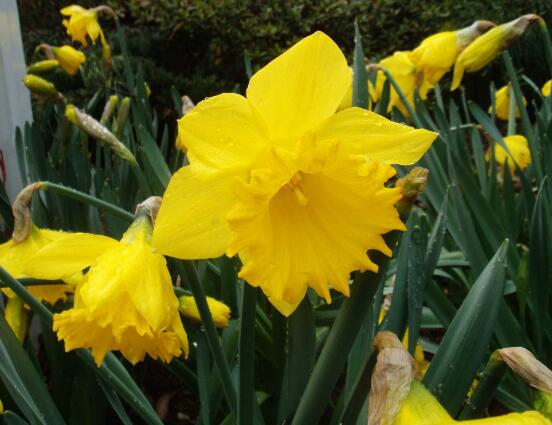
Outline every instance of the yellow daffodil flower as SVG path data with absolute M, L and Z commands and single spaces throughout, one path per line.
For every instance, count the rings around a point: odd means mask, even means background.
M 16 296 L 13 296 L 7 301 L 4 313 L 6 321 L 19 341 L 22 342 L 24 341 L 27 332 L 28 322 L 28 312 L 22 300 Z
M 531 163 L 531 154 L 529 148 L 527 139 L 521 135 L 511 135 L 503 138 L 504 141 L 510 152 L 509 154 L 499 143 L 494 143 L 494 153 L 496 162 L 502 167 L 506 162 L 510 170 L 514 170 L 515 166 L 514 161 L 521 170 L 525 170 Z M 486 160 L 491 161 L 491 153 L 490 149 L 486 153 Z
M 399 51 L 390 56 L 380 60 L 379 65 L 390 73 L 412 106 L 414 105 L 414 93 L 417 88 L 421 99 L 427 99 L 427 93 L 431 87 L 426 81 L 420 80 L 417 72 L 417 68 L 411 57 L 412 52 L 406 51 Z M 395 89 L 391 85 L 388 109 L 389 113 L 395 106 L 401 111 L 403 115 L 408 116 L 407 110 Z M 386 79 L 383 71 L 378 71 L 372 98 L 380 99 L 383 91 L 384 83 Z
M 179 121 L 179 131 L 182 143 L 188 148 L 189 165 L 182 168 L 173 176 L 165 193 L 154 230 L 153 243 L 163 254 L 188 259 L 239 255 L 243 265 L 239 276 L 254 286 L 260 286 L 274 306 L 286 315 L 291 314 L 303 298 L 309 286 L 330 303 L 330 287 L 349 296 L 349 274 L 355 270 L 378 270 L 366 253 L 373 249 L 392 255 L 381 235 L 393 229 L 405 229 L 394 206 L 401 196 L 400 190 L 383 186 L 396 172 L 390 164 L 413 164 L 422 156 L 436 137 L 436 133 L 395 123 L 369 111 L 358 108 L 349 108 L 335 113 L 350 83 L 351 72 L 341 51 L 327 35 L 317 32 L 301 41 L 256 73 L 250 80 L 246 96 L 228 93 L 205 99 Z
M 440 404 L 434 396 L 418 381 L 413 381 L 406 399 L 403 403 L 398 415 L 392 425 L 451 425 L 455 424 L 466 425 L 551 425 L 552 423 L 538 412 L 534 411 L 529 411 L 522 413 L 512 413 L 496 417 L 472 420 L 460 421 L 453 420 L 448 413 Z
M 551 91 L 552 87 L 552 80 L 549 80 L 542 86 L 541 91 L 544 97 L 545 96 L 550 96 Z
M 455 31 L 440 32 L 424 39 L 412 52 L 411 59 L 415 64 L 418 71 L 423 74 L 422 78 L 427 81 L 428 85 L 434 86 L 453 66 L 456 59 L 463 49 L 479 36 L 489 29 L 493 27 L 494 23 L 487 21 L 476 21 L 471 26 Z
M 43 278 L 59 278 L 90 267 L 83 283 L 77 288 L 74 307 L 59 314 L 55 314 L 53 327 L 60 340 L 64 340 L 66 351 L 84 347 L 91 349 L 96 362 L 99 367 L 108 351 L 118 350 L 133 364 L 143 360 L 146 354 L 166 362 L 188 351 L 188 341 L 178 313 L 178 301 L 173 292 L 171 281 L 164 257 L 156 252 L 151 245 L 151 223 L 148 217 L 140 215 L 119 241 L 104 236 L 81 233 L 73 233 L 47 246 L 30 259 L 28 271 Z
M 86 9 L 78 5 L 71 5 L 61 9 L 61 14 L 70 18 L 62 20 L 62 23 L 67 29 L 67 34 L 70 35 L 73 41 L 79 41 L 84 48 L 88 46 L 86 37 L 89 36 L 93 44 L 99 36 L 103 44 L 106 44 L 105 38 L 102 30 L 98 22 L 98 11 L 95 9 Z
M 510 98 L 510 86 L 506 85 L 496 91 L 495 97 L 496 113 L 497 117 L 503 120 L 509 120 Z M 520 112 L 518 107 L 516 105 L 515 110 L 515 117 L 518 118 L 520 117 Z M 522 99 L 524 105 L 528 105 L 524 96 Z M 489 114 L 491 111 L 493 107 L 489 107 Z
M 86 57 L 83 52 L 79 51 L 68 45 L 65 45 L 60 47 L 53 47 L 52 51 L 55 57 L 64 71 L 71 76 L 76 74 L 80 67 L 85 61 Z
M 67 235 L 68 233 L 43 229 L 41 229 L 33 225 L 29 234 L 23 241 L 19 242 L 12 239 L 0 245 L 0 265 L 9 273 L 16 278 L 37 277 L 27 272 L 26 267 L 31 257 L 46 245 Z M 34 296 L 40 300 L 54 305 L 59 300 L 66 300 L 66 292 L 72 292 L 80 277 L 77 274 L 72 276 L 67 275 L 64 280 L 71 285 L 62 284 L 56 285 L 34 285 L 26 287 Z M 16 295 L 9 289 L 3 290 L 10 298 Z
M 209 309 L 216 327 L 221 328 L 227 328 L 231 314 L 230 308 L 225 304 L 211 297 L 206 297 Z M 184 295 L 179 297 L 179 305 L 183 316 L 197 323 L 201 323 L 201 320 L 198 309 L 193 296 Z
M 477 38 L 461 52 L 455 63 L 453 79 L 451 90 L 455 90 L 460 85 L 464 72 L 473 73 L 479 71 L 493 61 L 500 53 L 521 36 L 532 22 L 542 20 L 538 15 L 524 15 L 510 22 L 496 26 Z

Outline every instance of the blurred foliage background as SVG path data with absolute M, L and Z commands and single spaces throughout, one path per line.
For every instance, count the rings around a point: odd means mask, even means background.
M 236 0 L 90 0 L 79 2 L 86 7 L 106 2 L 120 14 L 126 29 L 131 56 L 142 64 L 145 78 L 152 90 L 152 100 L 155 106 L 163 111 L 162 116 L 172 115 L 170 90 L 173 85 L 182 93 L 189 95 L 195 102 L 221 92 L 244 88 L 247 78 L 244 65 L 244 51 L 249 53 L 254 67 L 260 67 L 304 36 L 317 30 L 322 30 L 332 37 L 350 58 L 353 46 L 352 34 L 354 18 L 358 19 L 366 55 L 370 61 L 375 61 L 397 50 L 412 50 L 422 39 L 435 32 L 467 26 L 476 19 L 488 19 L 498 23 L 507 21 L 526 13 L 538 13 L 552 25 L 552 2 L 548 0 L 412 0 L 282 0 L 275 1 Z M 31 60 L 35 45 L 44 40 L 63 42 L 64 33 L 58 9 L 73 2 L 67 0 L 19 0 L 22 27 L 27 58 Z M 534 30 L 511 50 L 516 68 L 537 82 L 545 82 L 546 70 L 539 38 Z M 476 77 L 464 81 L 471 98 L 477 100 L 483 93 L 487 104 L 489 80 L 495 80 L 499 84 L 504 80 L 500 66 L 495 65 Z M 74 78 L 71 87 L 61 85 L 62 91 L 84 89 Z M 104 22 L 105 32 L 113 30 L 112 23 Z M 96 89 L 87 86 L 83 94 L 88 96 Z

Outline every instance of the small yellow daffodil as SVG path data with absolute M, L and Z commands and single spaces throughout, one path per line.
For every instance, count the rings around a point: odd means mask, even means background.
M 206 297 L 209 309 L 216 327 L 220 328 L 224 328 L 228 326 L 229 321 L 231 314 L 230 308 L 225 304 L 211 297 Z M 201 318 L 193 296 L 184 295 L 179 297 L 179 305 L 183 316 L 197 323 L 201 323 Z
M 398 415 L 394 420 L 393 425 L 452 425 L 456 424 L 463 425 L 551 425 L 552 423 L 538 412 L 534 411 L 529 411 L 521 413 L 512 413 L 496 417 L 462 421 L 457 421 L 451 418 L 447 411 L 443 408 L 434 396 L 418 381 L 413 381 L 406 399 L 403 403 Z
M 544 97 L 545 96 L 550 96 L 551 91 L 552 87 L 552 80 L 549 80 L 542 86 L 541 91 Z
M 495 97 L 496 115 L 499 118 L 503 120 L 509 120 L 510 100 L 510 93 L 511 89 L 509 85 L 506 85 L 496 91 Z M 515 117 L 518 118 L 520 117 L 520 113 L 519 108 L 515 105 Z M 524 105 L 528 105 L 524 96 L 522 99 Z M 489 114 L 491 111 L 493 107 L 489 107 Z
M 433 86 L 450 70 L 458 56 L 466 46 L 486 31 L 494 26 L 494 23 L 487 21 L 476 21 L 471 26 L 455 31 L 440 32 L 424 39 L 412 52 L 411 57 L 419 72 L 423 74 L 422 78 L 427 81 L 429 85 Z
M 530 14 L 522 16 L 512 21 L 496 26 L 477 38 L 462 51 L 456 60 L 454 70 L 453 81 L 450 90 L 454 90 L 459 87 L 464 73 L 473 73 L 479 71 L 493 61 L 500 53 L 521 36 L 532 22 L 543 20 L 539 16 Z
M 60 47 L 53 47 L 52 51 L 56 59 L 64 71 L 71 76 L 76 74 L 80 67 L 85 61 L 86 57 L 84 53 L 68 45 L 64 45 Z
M 502 167 L 506 162 L 510 170 L 513 170 L 517 165 L 521 170 L 525 170 L 531 163 L 531 154 L 529 148 L 527 139 L 521 135 L 511 135 L 503 138 L 505 145 L 508 147 L 510 154 L 498 143 L 494 143 L 494 153 L 496 162 Z M 491 161 L 491 152 L 489 148 L 485 157 L 487 161 Z
M 205 99 L 179 121 L 179 132 L 190 162 L 173 176 L 165 193 L 154 230 L 153 243 L 163 254 L 186 259 L 239 255 L 243 265 L 239 275 L 253 286 L 260 286 L 274 306 L 286 315 L 291 314 L 304 297 L 309 286 L 330 303 L 330 287 L 349 296 L 349 274 L 355 270 L 378 270 L 366 252 L 375 249 L 388 255 L 392 253 L 381 236 L 392 229 L 405 229 L 394 206 L 401 196 L 399 188 L 386 188 L 385 184 L 396 172 L 390 164 L 413 164 L 424 154 L 436 137 L 436 133 L 395 123 L 369 111 L 358 108 L 349 108 L 335 113 L 351 82 L 351 72 L 341 51 L 327 35 L 317 32 L 301 41 L 257 72 L 250 80 L 246 97 L 228 93 Z
M 0 246 L 0 265 L 9 273 L 16 278 L 37 277 L 27 272 L 26 267 L 31 257 L 46 245 L 67 235 L 68 233 L 43 229 L 41 229 L 33 225 L 29 235 L 23 240 L 19 242 L 12 239 Z M 73 276 L 67 275 L 64 280 L 72 285 L 58 284 L 60 285 L 34 285 L 26 287 L 34 296 L 40 300 L 54 305 L 59 300 L 66 300 L 66 292 L 72 292 L 75 284 L 79 281 L 79 274 Z M 3 290 L 10 298 L 16 295 L 9 289 Z
M 99 36 L 103 44 L 106 44 L 104 35 L 98 21 L 98 11 L 95 9 L 86 9 L 78 5 L 71 5 L 61 9 L 61 14 L 70 18 L 62 20 L 62 23 L 67 29 L 67 34 L 71 36 L 72 40 L 80 42 L 84 48 L 88 46 L 86 36 L 88 36 L 94 44 Z
M 145 354 L 169 363 L 172 358 L 188 352 L 188 341 L 178 313 L 178 301 L 173 291 L 171 280 L 164 257 L 156 252 L 151 245 L 151 223 L 148 217 L 140 214 L 119 242 L 104 236 L 81 233 L 70 234 L 45 247 L 30 259 L 28 269 L 33 274 L 45 278 L 60 278 L 90 267 L 82 284 L 77 288 L 74 307 L 54 316 L 53 328 L 60 340 L 64 340 L 66 351 L 84 347 L 91 349 L 97 365 L 100 366 L 106 354 L 110 351 L 119 350 L 127 360 L 134 364 L 144 359 Z

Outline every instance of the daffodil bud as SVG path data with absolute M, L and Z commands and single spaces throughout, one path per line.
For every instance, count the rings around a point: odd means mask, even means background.
M 155 224 L 155 220 L 161 205 L 162 198 L 158 196 L 151 196 L 141 203 L 137 205 L 135 215 L 139 215 L 139 214 L 143 213 L 150 217 L 153 226 Z
M 12 330 L 19 341 L 22 342 L 24 341 L 27 332 L 28 322 L 28 313 L 25 307 L 23 302 L 20 298 L 13 296 L 8 299 L 4 313 L 6 321 Z
M 28 74 L 38 74 L 48 72 L 60 66 L 60 63 L 55 59 L 46 59 L 48 60 L 44 60 L 31 64 L 27 69 Z
M 550 96 L 551 91 L 552 87 L 552 80 L 548 80 L 542 87 L 541 89 L 541 93 L 546 97 L 546 96 Z
M 52 51 L 56 59 L 59 61 L 60 65 L 66 73 L 72 76 L 77 73 L 81 65 L 85 62 L 86 58 L 85 54 L 82 52 L 73 48 L 74 47 L 67 45 L 59 47 L 51 47 Z
M 453 79 L 451 90 L 455 90 L 460 85 L 464 72 L 472 73 L 480 70 L 493 61 L 503 50 L 507 48 L 524 33 L 532 22 L 543 20 L 538 15 L 528 14 L 509 22 L 495 27 L 475 39 L 472 43 L 468 45 L 458 57 L 455 63 Z
M 215 326 L 219 328 L 223 328 L 227 327 L 231 315 L 231 311 L 229 307 L 223 303 L 211 297 L 207 297 L 207 303 L 213 319 Z M 184 295 L 179 297 L 179 306 L 183 316 L 197 323 L 201 323 L 201 320 L 198 309 L 193 296 Z
M 374 344 L 378 352 L 376 364 L 372 375 L 369 399 L 370 411 L 367 425 L 393 424 L 395 418 L 398 414 L 404 401 L 408 396 L 412 382 L 417 374 L 414 361 L 395 334 L 385 331 L 377 334 L 374 340 Z
M 522 347 L 511 347 L 497 350 L 497 356 L 508 365 L 510 369 L 534 388 L 552 394 L 552 371 L 542 363 L 529 351 Z
M 402 217 L 406 217 L 416 199 L 425 189 L 430 171 L 422 167 L 415 167 L 405 176 L 397 180 L 395 186 L 401 188 L 402 198 L 396 205 L 396 207 Z
M 24 84 L 33 94 L 46 98 L 55 98 L 60 96 L 60 94 L 56 88 L 54 84 L 40 77 L 31 74 L 27 74 L 22 80 Z
M 100 119 L 100 123 L 105 126 L 106 126 L 110 119 L 113 114 L 113 113 L 118 102 L 118 96 L 116 95 L 111 95 L 105 105 Z
M 111 49 L 110 45 L 106 42 L 107 43 L 102 43 L 102 58 L 103 62 L 106 66 L 111 67 L 112 61 L 112 56 Z
M 17 243 L 21 242 L 27 238 L 31 232 L 33 223 L 31 217 L 30 208 L 29 208 L 32 196 L 34 192 L 40 190 L 43 186 L 43 182 L 36 182 L 27 186 L 19 192 L 12 206 L 12 212 L 14 216 L 14 228 L 12 234 L 13 241 Z
M 114 130 L 115 134 L 118 139 L 122 138 L 124 129 L 129 115 L 131 102 L 130 97 L 124 97 L 119 107 L 117 118 Z
M 127 161 L 133 165 L 136 165 L 136 159 L 130 150 L 110 131 L 94 118 L 74 106 L 70 104 L 66 106 L 65 112 L 65 116 L 68 120 L 101 143 L 104 144 L 114 151 L 116 155 Z

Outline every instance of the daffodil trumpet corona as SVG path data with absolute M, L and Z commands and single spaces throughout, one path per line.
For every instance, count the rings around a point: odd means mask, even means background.
M 42 50 L 50 60 L 55 60 L 62 69 L 68 74 L 72 76 L 77 73 L 81 65 L 85 62 L 86 58 L 84 53 L 68 45 L 64 45 L 59 47 L 51 46 L 45 43 L 41 43 L 37 48 L 37 50 Z
M 396 173 L 391 164 L 412 165 L 426 152 L 437 133 L 392 122 L 377 114 L 358 108 L 349 108 L 336 113 L 350 83 L 351 73 L 343 53 L 326 34 L 318 32 L 299 42 L 256 73 L 251 79 L 245 97 L 234 93 L 226 93 L 203 100 L 179 121 L 179 139 L 188 150 L 189 165 L 182 168 L 173 176 L 164 195 L 153 235 L 154 246 L 163 254 L 183 259 L 197 259 L 239 255 L 243 266 L 238 275 L 252 285 L 260 287 L 275 307 L 285 315 L 291 314 L 304 297 L 308 286 L 327 301 L 331 301 L 330 288 L 349 296 L 349 275 L 353 270 L 378 270 L 367 254 L 368 250 L 378 250 L 389 256 L 392 252 L 381 237 L 388 231 L 405 229 L 394 206 L 401 196 L 399 188 L 389 188 L 385 185 Z
M 508 120 L 509 118 L 511 97 L 512 93 L 512 89 L 510 85 L 505 85 L 496 91 L 495 98 L 495 108 L 497 117 L 503 120 Z M 519 108 L 515 105 L 515 118 L 520 118 L 520 113 Z M 525 97 L 521 98 L 525 107 L 527 103 Z M 492 105 L 489 109 L 489 114 L 492 110 Z
M 90 348 L 99 367 L 108 351 L 118 351 L 133 364 L 143 360 L 147 353 L 150 357 L 169 363 L 172 358 L 188 353 L 188 340 L 179 315 L 179 302 L 173 291 L 170 275 L 164 257 L 155 250 L 151 243 L 152 225 L 147 203 L 138 208 L 136 219 L 124 234 L 120 241 L 105 236 L 82 233 L 75 233 L 59 239 L 45 247 L 30 258 L 28 269 L 36 277 L 48 279 L 58 279 L 89 268 L 84 281 L 77 289 L 73 308 L 54 315 L 53 328 L 59 339 L 64 341 L 66 352 L 78 348 Z
M 91 9 L 86 9 L 78 5 L 70 5 L 61 9 L 60 13 L 68 19 L 63 19 L 62 24 L 66 29 L 68 34 L 73 40 L 81 43 L 83 47 L 88 47 L 87 36 L 94 43 L 99 37 L 103 46 L 108 45 L 101 27 L 98 21 L 99 13 L 103 12 L 111 16 L 112 18 L 117 19 L 117 17 L 113 10 L 107 6 L 101 5 Z
M 531 154 L 527 139 L 522 135 L 511 135 L 503 138 L 504 143 L 507 149 L 497 142 L 493 142 L 494 148 L 490 147 L 487 151 L 485 157 L 487 161 L 491 161 L 492 155 L 492 149 L 494 149 L 494 157 L 496 162 L 502 169 L 507 164 L 510 170 L 517 168 L 523 171 L 531 164 Z
M 455 62 L 451 91 L 458 88 L 465 73 L 472 73 L 477 72 L 492 62 L 503 50 L 507 48 L 525 32 L 531 23 L 536 22 L 541 22 L 542 18 L 537 15 L 529 14 L 520 17 L 512 21 L 496 26 L 477 38 L 462 51 Z

